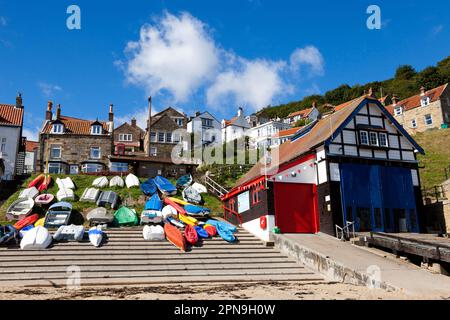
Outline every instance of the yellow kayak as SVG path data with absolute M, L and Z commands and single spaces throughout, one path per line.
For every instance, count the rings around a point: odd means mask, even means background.
M 36 222 L 34 226 L 36 227 L 40 226 L 43 227 L 45 222 L 45 218 L 42 218 L 40 219 Z
M 183 200 L 171 197 L 169 199 L 174 202 L 179 204 L 183 206 L 188 205 L 189 203 Z
M 179 214 L 178 216 L 179 220 L 186 224 L 193 226 L 196 226 L 198 224 L 198 220 L 192 217 L 184 215 Z

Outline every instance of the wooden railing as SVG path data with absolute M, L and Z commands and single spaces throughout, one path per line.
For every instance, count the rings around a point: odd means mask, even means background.
M 224 212 L 224 216 L 225 220 L 229 221 L 229 219 L 227 219 L 230 214 L 235 216 L 238 220 L 240 225 L 242 225 L 242 218 L 240 214 L 239 213 L 232 210 L 223 205 Z

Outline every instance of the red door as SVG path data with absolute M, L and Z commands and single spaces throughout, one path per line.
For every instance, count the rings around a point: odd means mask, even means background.
M 276 224 L 280 229 L 282 233 L 309 233 L 313 234 L 319 232 L 319 226 L 317 210 L 317 197 L 316 186 L 311 184 L 274 183 L 275 209 Z

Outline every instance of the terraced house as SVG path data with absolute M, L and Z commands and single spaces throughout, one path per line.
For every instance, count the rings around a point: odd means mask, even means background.
M 88 120 L 61 115 L 61 106 L 57 105 L 56 114 L 53 115 L 52 110 L 53 104 L 49 101 L 45 117 L 45 121 L 39 135 L 38 167 L 38 171 L 56 174 L 64 174 L 93 173 L 108 170 L 109 164 L 109 157 L 112 151 L 113 143 L 114 119 L 112 104 L 109 109 L 108 121 Z
M 137 125 L 137 122 L 135 118 L 132 118 L 130 123 L 126 122 L 121 125 L 114 130 L 114 140 L 115 154 L 118 155 L 132 154 L 137 153 L 143 151 L 143 145 L 144 141 L 145 131 Z

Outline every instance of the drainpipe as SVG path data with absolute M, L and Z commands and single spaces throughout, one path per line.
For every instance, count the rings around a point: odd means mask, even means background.
M 149 158 L 151 155 L 151 122 L 152 118 L 151 114 L 152 108 L 152 99 L 151 95 L 148 99 L 148 135 L 148 153 L 147 151 Z

